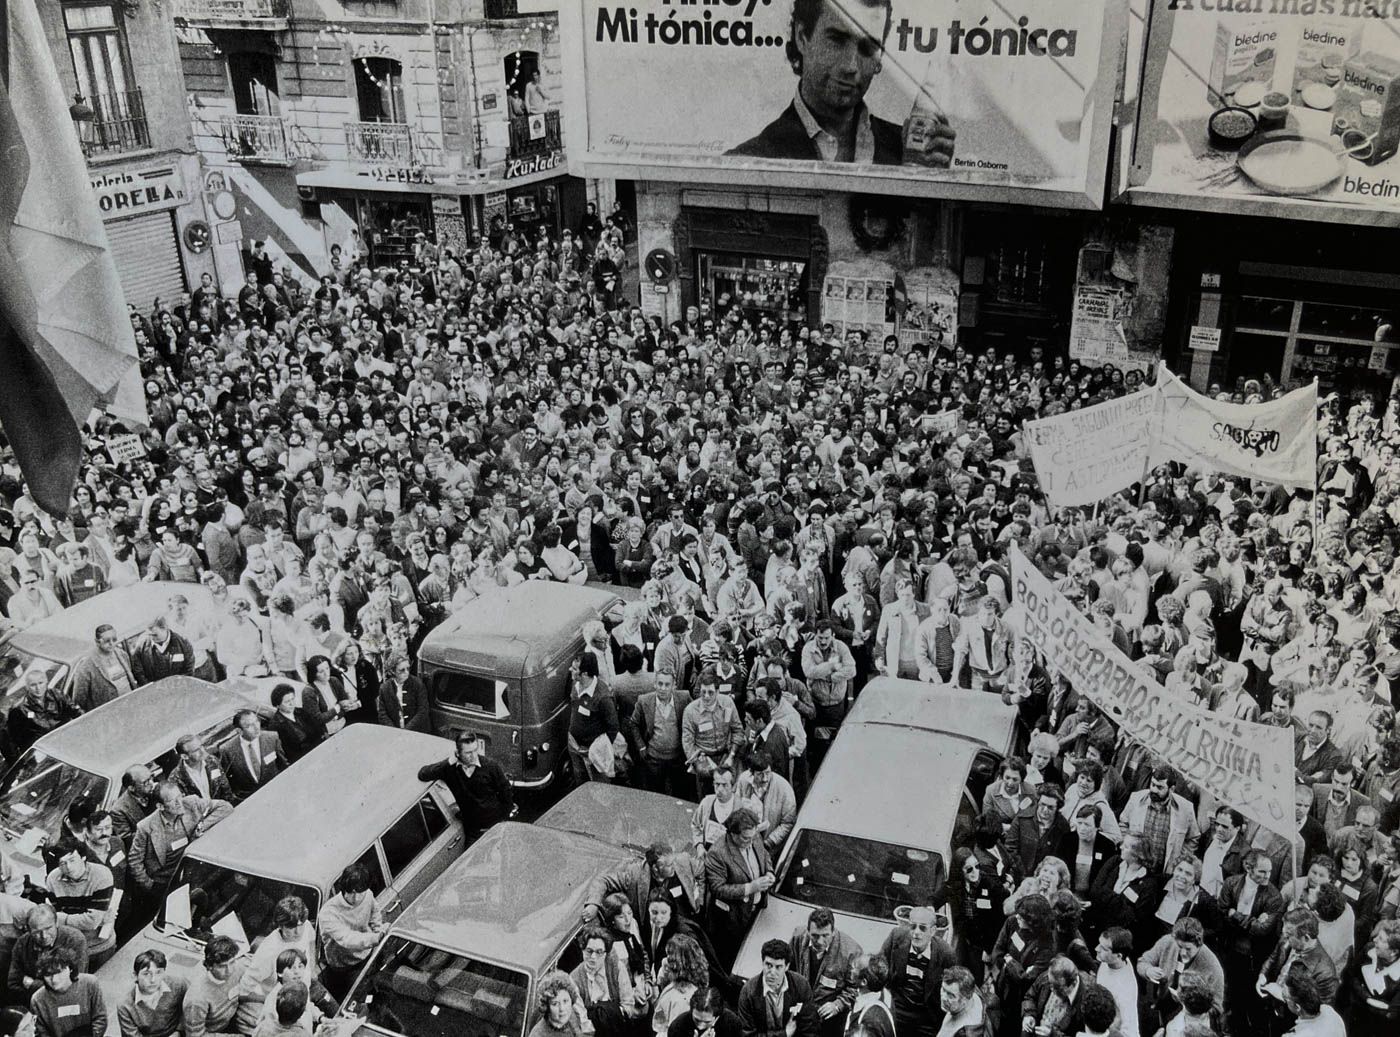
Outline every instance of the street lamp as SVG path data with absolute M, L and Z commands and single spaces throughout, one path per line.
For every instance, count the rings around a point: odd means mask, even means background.
M 85 156 L 89 155 L 95 140 L 94 125 L 94 111 L 91 106 L 85 103 L 81 93 L 75 93 L 74 102 L 69 108 L 70 117 L 75 126 L 82 150 Z

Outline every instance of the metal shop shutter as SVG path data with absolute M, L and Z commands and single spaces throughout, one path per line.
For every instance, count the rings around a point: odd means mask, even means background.
M 186 288 L 173 212 L 165 211 L 107 223 L 106 228 L 125 298 L 143 314 L 150 313 L 153 299 L 159 296 L 167 306 L 173 305 Z

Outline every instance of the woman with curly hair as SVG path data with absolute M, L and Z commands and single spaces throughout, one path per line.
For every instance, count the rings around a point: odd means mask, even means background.
M 540 980 L 537 991 L 537 1009 L 539 1017 L 527 1037 L 583 1037 L 580 1022 L 581 1002 L 575 982 L 565 973 L 557 970 L 548 973 Z
M 658 1035 L 666 1035 L 673 1020 L 688 1011 L 691 997 L 697 989 L 708 984 L 709 969 L 706 957 L 699 943 L 688 935 L 678 933 L 668 940 L 665 947 L 665 956 L 659 968 L 658 986 L 660 990 L 652 1016 L 651 1024 L 653 1032 Z

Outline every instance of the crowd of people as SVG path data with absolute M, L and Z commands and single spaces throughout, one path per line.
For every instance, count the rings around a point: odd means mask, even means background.
M 776 323 L 739 298 L 703 299 L 668 326 L 617 296 L 622 235 L 594 220 L 574 232 L 526 238 L 505 225 L 461 255 L 419 236 L 414 261 L 390 270 L 354 261 L 309 287 L 259 254 L 237 296 L 224 298 L 207 278 L 186 302 L 132 314 L 152 425 L 140 431 L 99 419 L 68 517 L 42 514 L 13 475 L 0 480 L 0 605 L 7 635 L 111 589 L 154 580 L 191 584 L 130 652 L 104 623 L 69 686 L 36 669 L 13 692 L 4 748 L 9 758 L 70 718 L 165 675 L 278 678 L 268 732 L 249 713 L 244 788 L 212 788 L 202 745 L 181 748 L 203 785 L 131 776 L 118 811 L 74 811 L 10 957 L 9 1002 L 31 1007 L 39 1033 L 101 1032 L 101 996 L 86 973 L 111 948 L 133 857 L 174 868 L 152 826 L 203 823 L 281 767 L 353 722 L 428 728 L 414 651 L 426 633 L 465 603 L 526 581 L 601 582 L 632 588 L 620 625 L 589 624 L 574 672 L 568 748 L 577 780 L 619 780 L 697 800 L 692 847 L 654 846 L 642 871 L 599 894 L 578 970 L 541 983 L 539 1034 L 834 1037 L 849 1029 L 887 1037 L 1272 1034 L 1382 1036 L 1400 1024 L 1400 736 L 1396 729 L 1400 396 L 1362 393 L 1325 402 L 1317 495 L 1164 465 L 1140 489 L 1089 508 L 1048 508 L 1019 433 L 1020 423 L 1131 392 L 1143 378 L 1033 347 L 1022 354 Z M 789 940 L 764 944 L 762 974 L 738 986 L 727 972 L 745 927 L 763 906 L 798 805 L 855 695 L 877 674 L 950 685 L 1017 705 L 1028 739 L 986 788 L 976 824 L 956 833 L 944 883 L 911 893 L 910 914 L 881 947 L 861 947 L 821 909 Z M 1024 655 L 1008 622 L 1013 544 L 1170 692 L 1230 717 L 1285 727 L 1296 738 L 1296 832 L 1264 831 L 1127 741 L 1087 695 Z M 201 975 L 175 977 L 157 951 L 138 957 L 132 998 L 117 1011 L 124 1036 L 309 1031 L 383 928 L 361 878 L 348 873 L 315 924 L 292 904 L 250 965 L 223 936 L 206 943 Z M 1247 403 L 1281 391 L 1268 377 L 1210 390 Z M 103 444 L 135 430 L 143 453 L 114 464 Z M 490 767 L 473 738 L 460 764 L 468 780 Z

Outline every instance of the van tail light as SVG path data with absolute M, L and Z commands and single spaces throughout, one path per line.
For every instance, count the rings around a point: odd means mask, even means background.
M 524 752 L 523 757 L 523 761 L 527 767 L 533 767 L 537 764 L 539 756 L 538 750 L 532 747 Z

